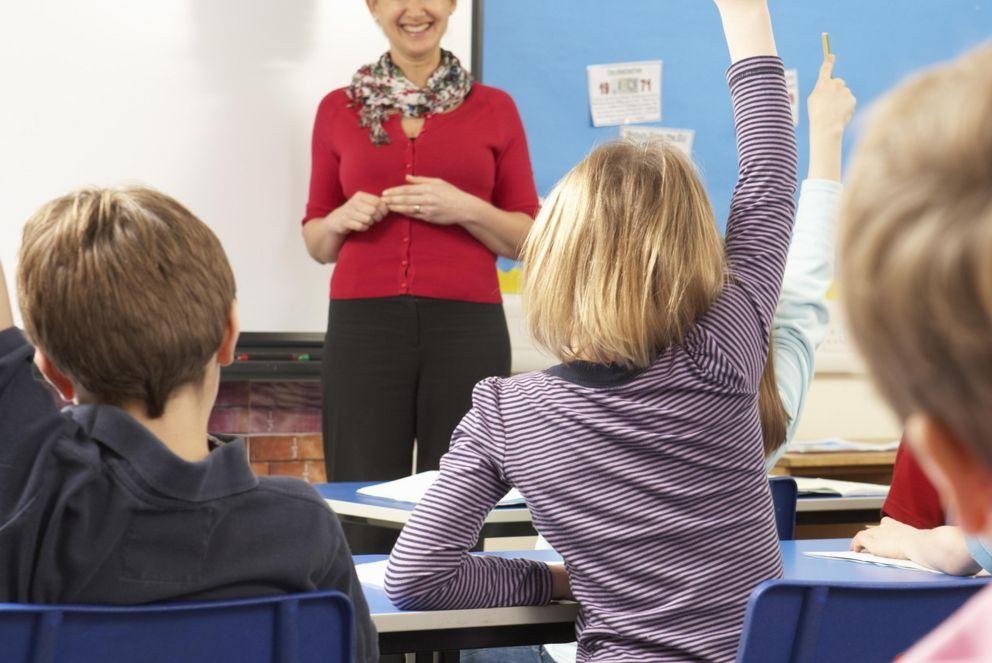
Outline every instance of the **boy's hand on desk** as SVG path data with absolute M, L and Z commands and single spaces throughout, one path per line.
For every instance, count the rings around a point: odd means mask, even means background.
M 918 529 L 885 516 L 881 521 L 880 525 L 871 527 L 861 531 L 852 539 L 850 547 L 853 552 L 864 552 L 883 557 L 894 559 L 908 559 L 907 552 L 907 540 L 918 533 Z
M 7 286 L 5 281 L 2 263 L 0 263 L 0 331 L 7 329 L 13 326 L 13 316 Z
M 575 600 L 570 585 L 570 581 L 567 572 L 563 563 L 547 563 L 552 577 L 552 600 Z

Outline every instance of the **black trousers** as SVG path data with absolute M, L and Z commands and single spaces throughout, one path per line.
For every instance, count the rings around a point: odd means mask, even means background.
M 472 386 L 485 377 L 509 375 L 511 359 L 509 337 L 502 305 L 403 296 L 384 298 L 331 301 L 323 362 L 323 439 L 328 481 L 387 481 L 411 474 L 414 440 L 417 448 L 416 471 L 438 469 L 440 458 L 447 451 L 452 431 L 470 407 Z M 388 552 L 396 536 L 347 523 L 345 529 L 354 554 Z

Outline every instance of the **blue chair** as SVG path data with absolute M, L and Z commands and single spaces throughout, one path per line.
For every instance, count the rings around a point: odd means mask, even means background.
M 737 659 L 738 663 L 853 663 L 890 662 L 938 625 L 975 593 L 986 586 L 985 582 L 971 578 L 959 578 L 935 583 L 843 583 L 827 584 L 812 582 L 776 580 L 766 581 L 756 588 L 749 599 Z
M 786 476 L 769 477 L 769 481 L 774 507 L 777 532 L 780 540 L 793 540 L 795 531 L 797 496 L 798 492 L 796 482 L 792 477 Z
M 350 600 L 339 591 L 309 593 L 211 602 L 159 604 L 136 606 L 51 605 L 0 604 L 0 659 L 6 663 L 175 663 L 234 663 L 351 663 L 354 655 L 352 638 L 354 617 Z

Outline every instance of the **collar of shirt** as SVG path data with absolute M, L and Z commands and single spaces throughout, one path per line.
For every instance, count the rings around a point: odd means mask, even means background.
M 239 438 L 215 436 L 221 443 L 216 445 L 213 439 L 206 440 L 212 449 L 203 460 L 194 463 L 183 460 L 170 451 L 165 444 L 123 410 L 114 406 L 89 404 L 66 407 L 64 412 L 74 420 L 86 436 L 120 456 L 146 484 L 161 494 L 186 501 L 201 502 L 217 499 L 250 490 L 258 485 L 258 480 L 251 470 L 243 440 Z

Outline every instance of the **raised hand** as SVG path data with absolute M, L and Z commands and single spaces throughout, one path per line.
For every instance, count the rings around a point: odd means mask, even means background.
M 766 0 L 714 0 L 720 14 L 732 62 L 755 56 L 777 55 L 770 17 Z
M 853 115 L 856 105 L 856 99 L 842 79 L 832 78 L 835 56 L 831 53 L 824 60 L 821 66 L 817 83 L 807 100 L 807 104 L 810 127 L 810 157 L 809 178 L 814 179 L 826 179 L 839 181 L 841 176 L 841 147 L 844 130 Z
M 831 77 L 836 57 L 831 53 L 824 61 L 821 66 L 817 83 L 807 100 L 811 132 L 821 132 L 842 133 L 853 115 L 856 105 L 856 100 L 850 89 L 846 85 L 843 79 Z

